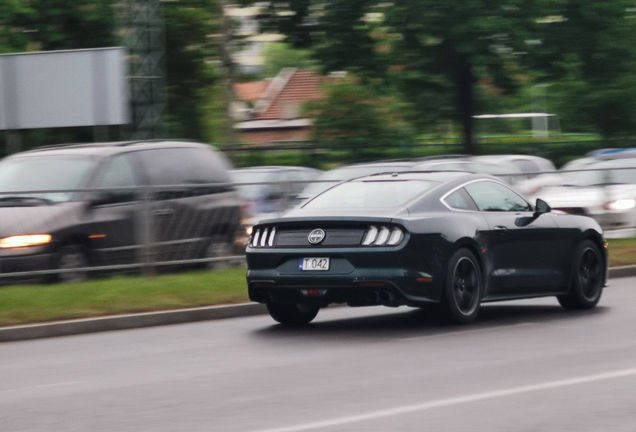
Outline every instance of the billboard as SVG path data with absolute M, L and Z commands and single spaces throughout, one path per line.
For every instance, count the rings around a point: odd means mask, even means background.
M 125 49 L 120 47 L 112 48 L 63 51 L 56 51 L 0 55 L 0 130 L 87 126 L 113 125 L 129 123 L 129 95 L 126 77 L 127 69 Z

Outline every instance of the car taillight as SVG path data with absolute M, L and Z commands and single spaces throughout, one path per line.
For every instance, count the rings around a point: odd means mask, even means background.
M 249 242 L 249 245 L 254 248 L 259 247 L 273 247 L 276 233 L 276 227 L 270 228 L 259 228 L 255 229 Z
M 395 246 L 401 243 L 404 238 L 404 232 L 399 227 L 379 226 L 369 226 L 364 236 L 361 244 L 364 246 Z

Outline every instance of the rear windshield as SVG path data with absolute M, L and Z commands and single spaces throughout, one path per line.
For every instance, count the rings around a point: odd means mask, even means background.
M 6 160 L 0 164 L 0 199 L 10 197 L 4 192 L 10 192 L 14 195 L 23 196 L 21 192 L 34 191 L 52 191 L 51 193 L 27 194 L 34 198 L 41 198 L 52 201 L 69 201 L 74 194 L 67 192 L 54 192 L 59 191 L 78 189 L 84 186 L 90 173 L 96 164 L 96 159 L 78 156 L 72 157 L 55 156 L 53 157 L 29 157 Z
M 365 180 L 343 183 L 321 194 L 304 205 L 302 209 L 337 209 L 360 208 L 392 208 L 402 206 L 432 188 L 435 183 L 421 180 Z

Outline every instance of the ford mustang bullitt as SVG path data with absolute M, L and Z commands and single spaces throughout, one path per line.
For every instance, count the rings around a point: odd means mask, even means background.
M 592 218 L 553 211 L 539 198 L 534 206 L 507 185 L 494 177 L 460 172 L 399 172 L 373 175 L 342 182 L 316 196 L 279 218 L 263 221 L 255 226 L 247 247 L 247 281 L 250 300 L 266 304 L 272 319 L 286 325 L 304 325 L 314 319 L 320 308 L 335 303 L 357 306 L 385 305 L 394 307 L 404 305 L 415 307 L 437 304 L 456 323 L 469 323 L 475 319 L 483 302 L 547 296 L 555 296 L 563 307 L 570 309 L 592 308 L 598 303 L 607 279 L 607 247 L 601 228 Z

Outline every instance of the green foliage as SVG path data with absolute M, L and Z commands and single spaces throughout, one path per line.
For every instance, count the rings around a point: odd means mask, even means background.
M 318 69 L 317 61 L 313 59 L 311 51 L 307 49 L 294 49 L 290 44 L 284 43 L 271 43 L 265 50 L 263 55 L 265 59 L 261 75 L 261 79 L 275 77 L 283 68 Z
M 18 2 L 11 0 L 2 8 L 8 7 L 10 13 L 9 20 L 23 36 L 26 41 L 16 41 L 15 48 L 33 50 L 50 50 L 96 48 L 117 45 L 115 34 L 116 21 L 113 0 L 34 0 L 27 2 L 22 1 Z M 20 6 L 11 6 L 15 3 L 20 3 Z
M 170 137 L 200 140 L 212 137 L 206 118 L 210 111 L 214 112 L 214 99 L 220 92 L 214 90 L 217 74 L 210 60 L 217 54 L 212 37 L 217 28 L 217 1 L 189 0 L 182 0 L 178 2 L 164 2 L 167 61 L 168 127 Z
M 415 126 L 422 131 L 435 131 L 436 125 L 458 120 L 463 111 L 500 113 L 536 110 L 534 84 L 549 84 L 546 106 L 563 119 L 563 125 L 566 130 L 599 133 L 607 137 L 636 134 L 636 46 L 633 42 L 636 31 L 636 10 L 633 0 L 508 0 L 504 2 L 452 0 L 397 0 L 389 3 L 372 0 L 305 0 L 297 2 L 273 2 L 263 21 L 268 28 L 275 28 L 290 36 L 295 46 L 310 47 L 325 71 L 350 70 L 362 78 L 364 83 L 380 83 L 397 89 L 417 112 Z M 471 111 L 470 96 L 458 91 L 471 77 L 478 97 Z M 468 66 L 468 74 L 460 73 L 462 65 Z
M 374 91 L 370 85 L 363 85 L 360 80 L 349 75 L 344 79 L 327 84 L 323 88 L 326 98 L 311 101 L 304 107 L 305 113 L 314 120 L 314 133 L 317 140 L 329 142 L 336 147 L 342 146 L 359 154 L 372 154 L 376 151 L 381 151 L 383 145 L 390 142 L 394 143 L 411 139 L 413 135 L 412 129 L 406 119 L 407 105 L 401 101 L 398 94 L 383 94 Z

